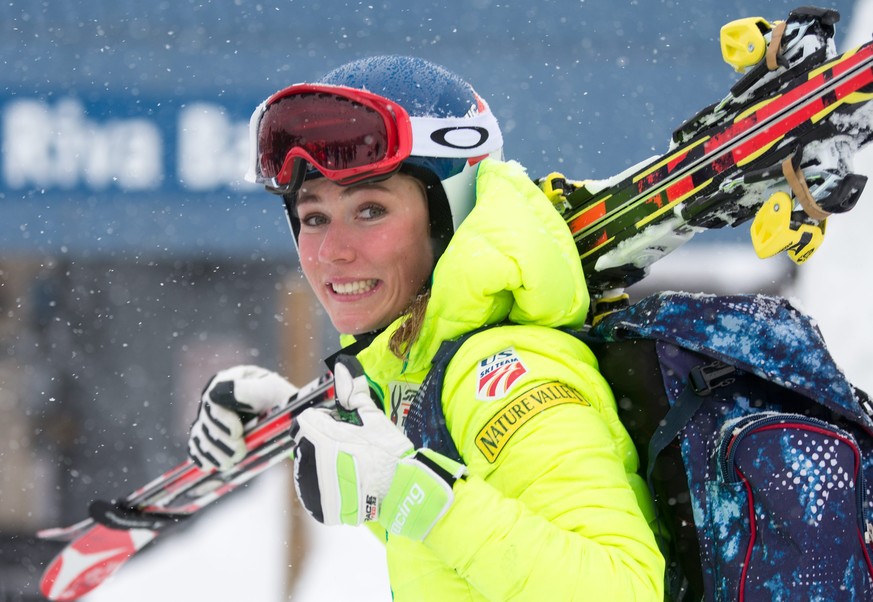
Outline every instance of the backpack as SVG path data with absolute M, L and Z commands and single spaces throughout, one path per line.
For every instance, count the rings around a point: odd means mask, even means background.
M 851 385 L 832 359 L 815 324 L 785 299 L 760 295 L 720 296 L 662 292 L 606 316 L 586 333 L 574 333 L 592 348 L 615 395 L 621 419 L 636 446 L 658 513 L 656 535 L 668 562 L 664 594 L 671 600 L 873 600 L 873 579 L 871 510 L 873 474 L 873 407 L 865 394 Z M 416 446 L 429 447 L 460 461 L 441 411 L 441 385 L 450 359 L 473 332 L 443 345 L 408 414 L 405 431 Z

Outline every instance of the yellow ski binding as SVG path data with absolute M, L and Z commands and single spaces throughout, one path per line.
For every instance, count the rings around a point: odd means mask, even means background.
M 823 241 L 826 220 L 816 225 L 804 223 L 795 226 L 791 223 L 793 208 L 793 201 L 787 193 L 779 191 L 772 195 L 762 206 L 756 214 L 751 227 L 751 237 L 754 248 L 759 258 L 767 258 L 784 251 L 797 265 L 805 262 L 817 249 Z
M 540 188 L 552 203 L 561 213 L 570 208 L 570 204 L 567 200 L 567 195 L 576 191 L 586 184 L 589 180 L 578 181 L 569 179 L 559 172 L 552 172 L 546 176 L 537 180 L 536 182 Z
M 612 290 L 610 291 L 605 291 L 603 296 L 598 298 L 592 299 L 592 307 L 591 316 L 593 314 L 592 325 L 595 325 L 607 315 L 614 312 L 629 307 L 630 303 L 630 296 L 622 290 Z
M 553 172 L 538 181 L 539 186 L 544 193 L 554 205 L 558 205 L 562 204 L 568 191 L 568 185 L 566 177 L 562 174 L 558 172 Z
M 750 17 L 733 21 L 723 26 L 720 31 L 720 43 L 723 59 L 737 71 L 742 72 L 747 68 L 759 63 L 765 56 L 768 45 L 764 35 L 772 30 L 773 24 L 760 17 Z

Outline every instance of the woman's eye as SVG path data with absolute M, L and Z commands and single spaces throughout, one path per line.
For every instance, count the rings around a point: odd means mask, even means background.
M 360 214 L 363 219 L 374 219 L 380 217 L 386 213 L 386 211 L 384 207 L 377 205 L 369 205 L 362 208 Z
M 325 215 L 317 213 L 305 215 L 300 217 L 300 223 L 308 227 L 315 227 L 326 224 L 328 221 Z

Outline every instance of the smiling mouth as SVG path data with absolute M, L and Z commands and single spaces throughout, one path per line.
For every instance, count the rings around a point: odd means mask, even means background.
M 377 286 L 378 280 L 376 279 L 368 279 L 364 280 L 341 283 L 329 283 L 329 287 L 335 294 L 342 295 L 354 295 L 368 292 Z

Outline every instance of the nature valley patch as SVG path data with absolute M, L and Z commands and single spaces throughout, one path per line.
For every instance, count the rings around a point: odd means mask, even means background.
M 509 439 L 529 420 L 546 409 L 568 403 L 575 403 L 587 406 L 591 405 L 576 390 L 562 383 L 550 382 L 529 389 L 502 407 L 476 435 L 476 444 L 490 464 L 495 462 Z

